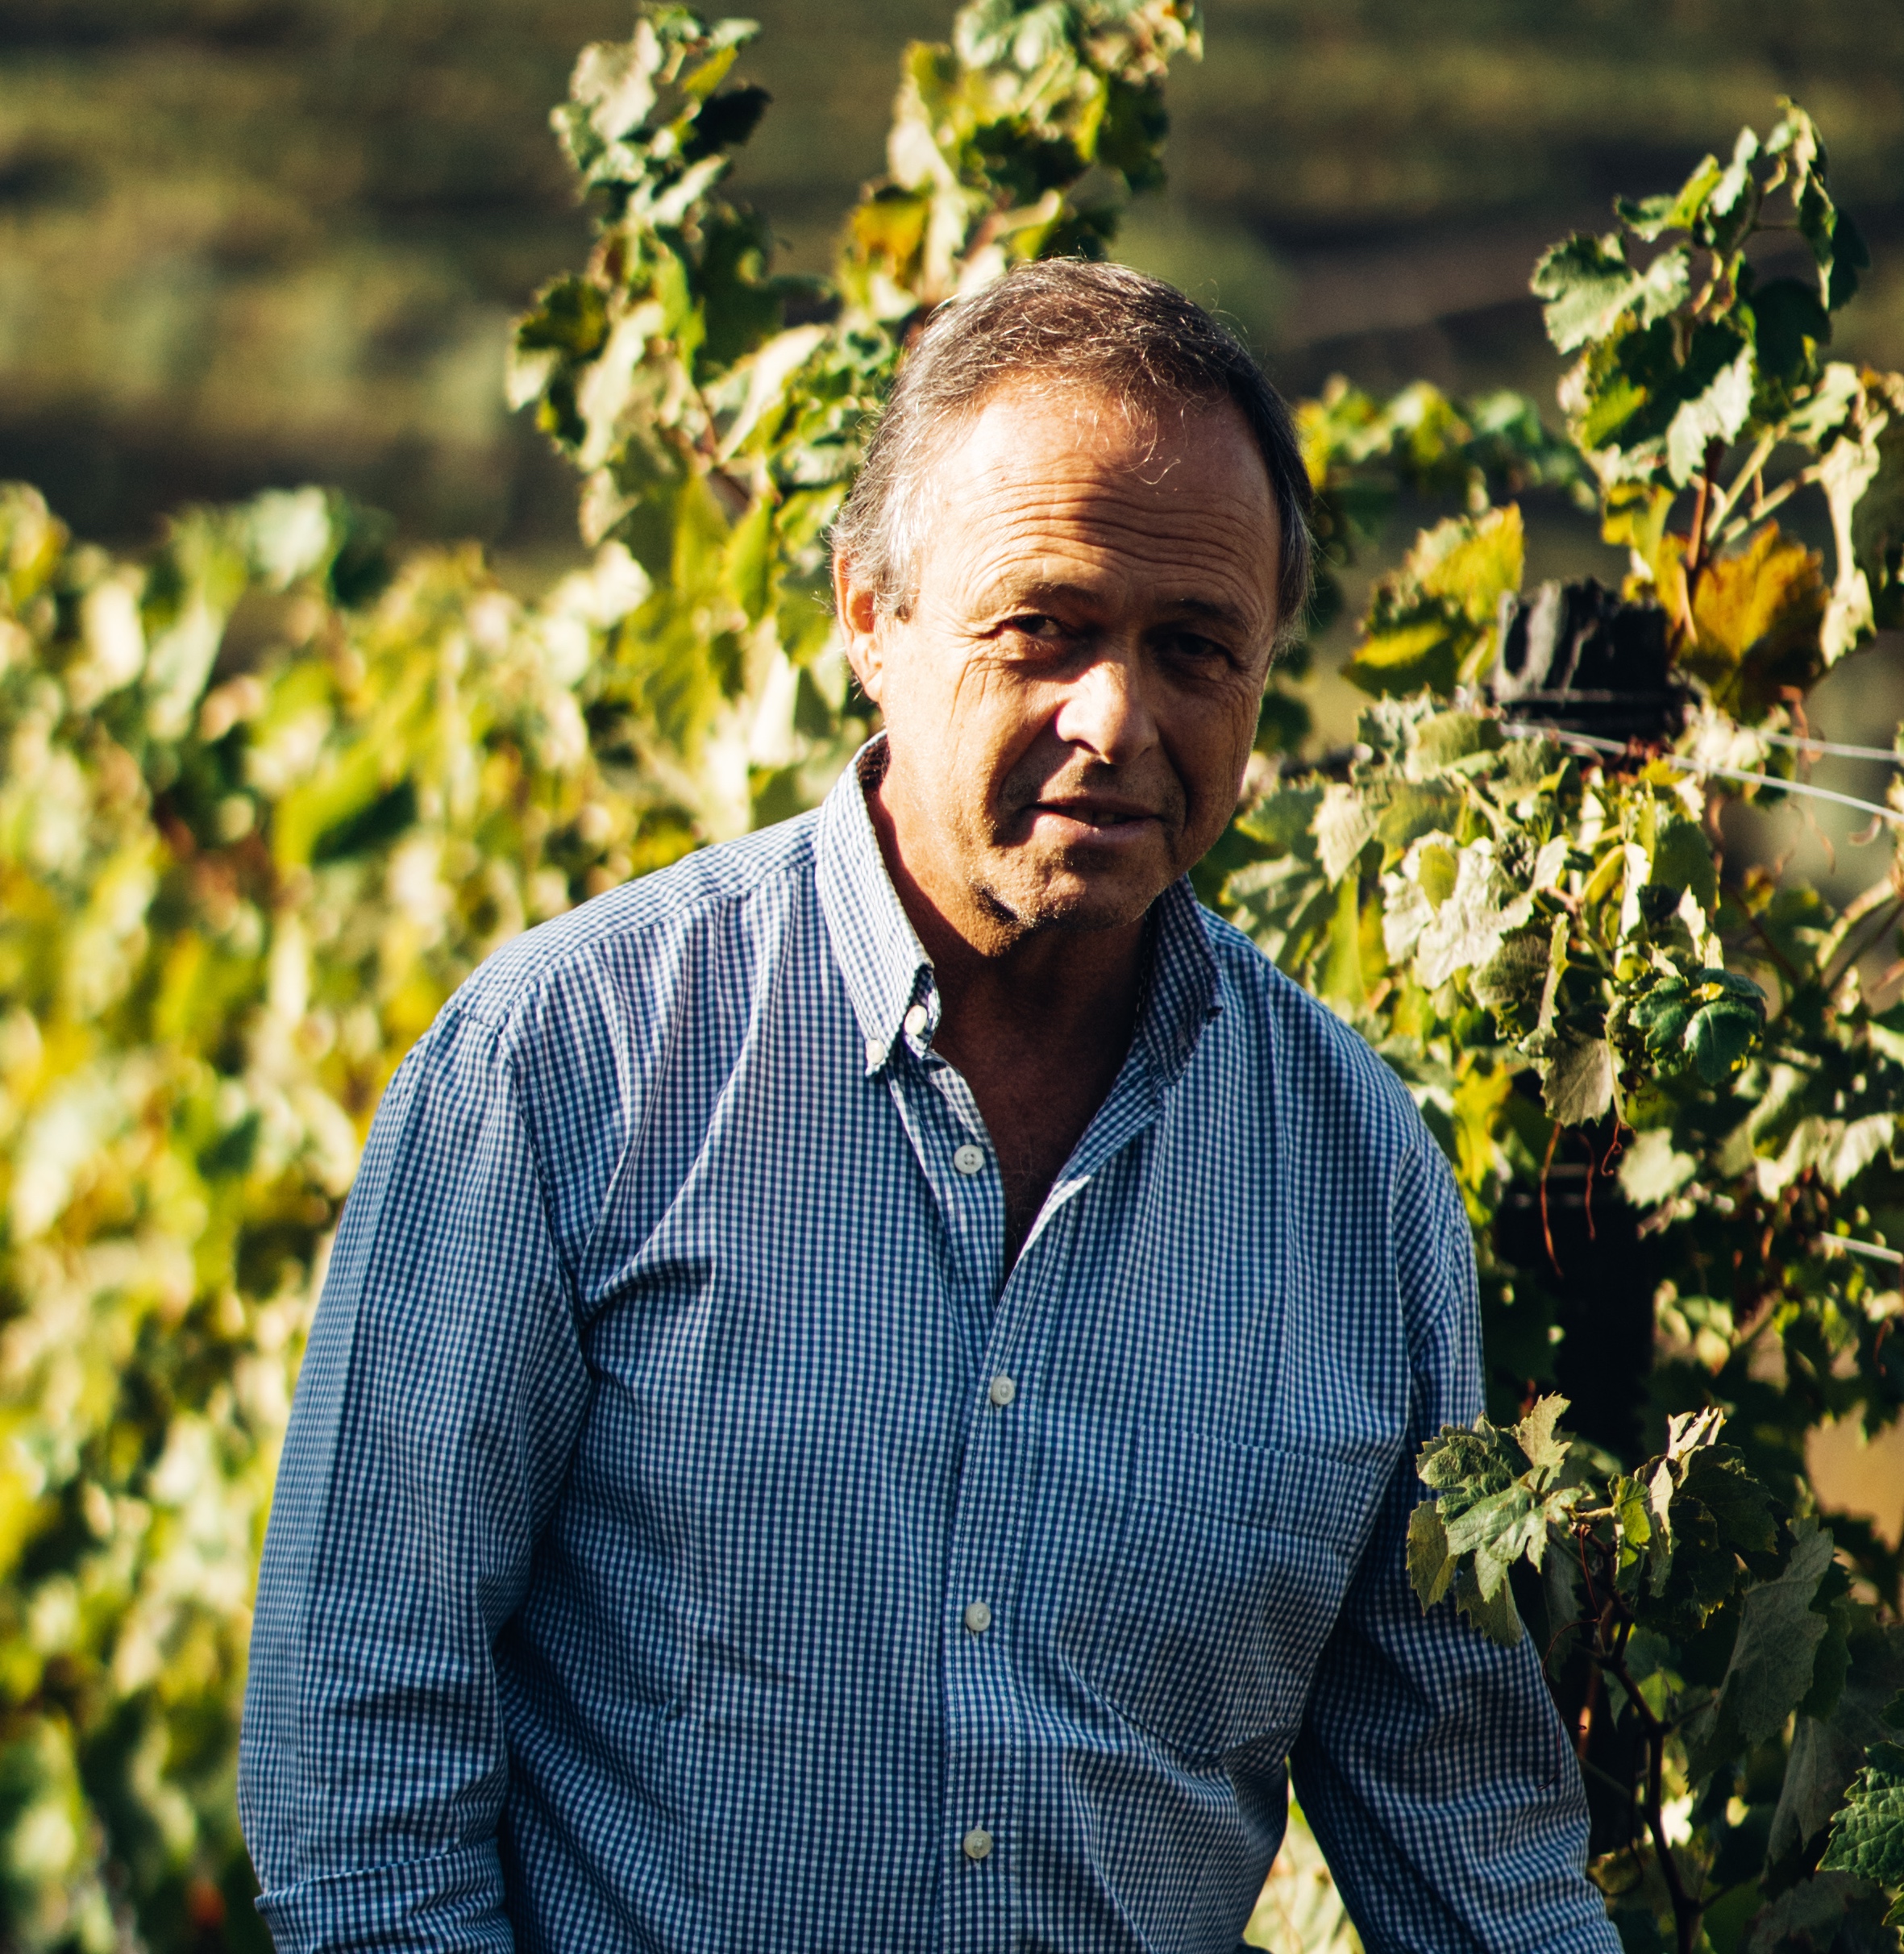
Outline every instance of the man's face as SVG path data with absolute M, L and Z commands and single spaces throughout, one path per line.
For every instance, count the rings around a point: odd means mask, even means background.
M 1266 471 L 1244 419 L 1228 403 L 1144 418 L 1087 393 L 1037 390 L 1006 384 L 933 466 L 916 600 L 907 618 L 880 617 L 849 563 L 835 566 L 838 593 L 854 671 L 886 717 L 890 761 L 880 793 L 906 872 L 974 942 L 1044 929 L 1106 929 L 1130 924 L 1216 841 L 1233 811 L 1254 731 L 1277 620 L 1278 528 Z

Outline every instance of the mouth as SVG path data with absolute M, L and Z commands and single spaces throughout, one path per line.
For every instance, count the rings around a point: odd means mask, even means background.
M 1074 829 L 1079 829 L 1108 838 L 1129 837 L 1158 823 L 1160 817 L 1154 811 L 1135 803 L 1096 798 L 1038 801 L 1030 809 L 1034 817 L 1050 817 Z

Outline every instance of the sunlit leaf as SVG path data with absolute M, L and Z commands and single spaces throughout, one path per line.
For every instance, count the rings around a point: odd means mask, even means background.
M 1853 1783 L 1847 1802 L 1832 1821 L 1829 1843 L 1822 1862 L 1823 1870 L 1848 1873 L 1893 1891 L 1904 1887 L 1904 1744 L 1886 1740 L 1872 1744 L 1865 1767 Z
M 1775 523 L 1758 529 L 1740 553 L 1719 557 L 1706 566 L 1694 588 L 1691 606 L 1697 635 L 1681 655 L 1682 664 L 1711 684 L 1722 700 L 1764 698 L 1778 683 L 1802 682 L 1816 663 L 1818 635 L 1826 600 L 1818 554 L 1782 536 Z
M 1600 1120 L 1612 1107 L 1615 1077 L 1611 1050 L 1604 1040 L 1567 1040 L 1546 1064 L 1543 1084 L 1543 1101 L 1549 1115 L 1561 1126 L 1586 1125 Z

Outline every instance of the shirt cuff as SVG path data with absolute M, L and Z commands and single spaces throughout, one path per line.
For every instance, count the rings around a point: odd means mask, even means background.
M 278 1954 L 342 1954 L 346 1949 L 390 1954 L 412 1949 L 432 1954 L 513 1954 L 514 1935 L 505 1910 L 501 1869 L 493 1841 L 418 1859 L 320 1877 L 261 1894 L 255 1904 L 269 1927 Z

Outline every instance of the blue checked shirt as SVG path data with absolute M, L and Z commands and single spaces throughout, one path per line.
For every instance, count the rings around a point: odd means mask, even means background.
M 336 1244 L 286 1440 L 257 1601 L 240 1784 L 243 1820 L 280 1949 L 551 1950 L 551 1954 L 1232 1954 L 1284 1828 L 1287 1763 L 1370 1951 L 1618 1949 L 1583 1867 L 1584 1799 L 1530 1644 L 1505 1653 L 1407 1589 L 1403 1544 L 1422 1437 L 1478 1410 L 1477 1323 L 1468 1229 L 1449 1174 L 1406 1095 L 1378 1058 L 1178 884 L 1154 907 L 1148 980 L 1129 1057 L 1007 1273 L 1000 1182 L 971 1093 L 931 1047 L 941 1002 L 850 771 L 819 813 L 687 859 L 518 939 L 466 983 L 401 1067 L 380 1108 Z

